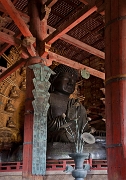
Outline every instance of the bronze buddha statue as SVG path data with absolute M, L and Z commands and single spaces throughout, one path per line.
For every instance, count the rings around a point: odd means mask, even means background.
M 47 116 L 48 139 L 48 142 L 52 141 L 55 142 L 59 141 L 64 142 L 72 142 L 71 138 L 64 128 L 62 128 L 63 125 L 71 121 L 73 125 L 71 126 L 73 133 L 75 129 L 73 120 L 78 117 L 78 126 L 80 130 L 81 130 L 85 123 L 87 123 L 87 116 L 86 111 L 83 105 L 79 103 L 80 102 L 76 99 L 70 99 L 69 96 L 74 92 L 76 83 L 78 76 L 78 71 L 74 69 L 65 65 L 59 64 L 53 71 L 57 74 L 51 75 L 50 80 L 51 85 L 49 90 L 50 94 L 49 105 L 50 103 L 50 105 Z M 64 116 L 65 114 L 66 118 L 64 120 Z M 75 105 L 78 104 L 78 107 Z

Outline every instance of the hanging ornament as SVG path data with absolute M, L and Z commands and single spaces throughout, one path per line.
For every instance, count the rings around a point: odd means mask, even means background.
M 90 76 L 90 74 L 86 69 L 82 69 L 81 72 L 81 76 L 86 79 L 88 79 Z

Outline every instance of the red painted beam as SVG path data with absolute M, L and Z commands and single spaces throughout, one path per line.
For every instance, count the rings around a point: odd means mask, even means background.
M 96 8 L 98 7 L 94 6 L 93 7 L 89 9 L 90 6 L 86 6 L 88 7 L 85 7 L 85 9 L 82 9 L 78 14 L 77 13 L 75 17 L 72 17 L 72 19 L 70 19 L 67 21 L 55 31 L 45 39 L 45 41 L 47 44 L 51 44 L 53 43 L 63 35 L 69 31 L 73 28 L 78 24 L 88 17 L 89 16 L 98 9 Z
M 104 80 L 105 78 L 105 73 L 99 71 L 84 65 L 69 59 L 54 53 L 49 51 L 49 57 L 50 59 L 55 61 L 66 65 L 74 68 L 79 70 L 84 69 L 86 69 L 91 75 L 95 76 Z
M 95 55 L 96 56 L 101 57 L 99 58 L 105 59 L 105 53 L 91 46 L 76 39 L 66 34 L 64 35 L 59 39 L 65 40 L 64 41 L 73 45 L 77 47 L 90 53 Z
M 19 13 L 15 7 L 14 7 L 13 3 L 9 0 L 0 0 L 0 1 L 6 10 L 7 12 L 13 20 L 21 32 L 25 37 L 32 37 L 32 34 L 28 28 L 24 21 L 21 17 Z M 31 55 L 31 56 L 35 56 L 36 55 L 35 51 L 33 47 L 32 47 L 30 50 L 28 46 L 28 50 Z
M 85 3 L 83 4 L 88 5 L 88 2 L 85 0 L 80 0 L 80 2 Z
M 10 0 L 0 0 L 0 1 L 10 16 L 18 27 L 24 36 L 32 36 L 32 35 L 27 26 L 16 9 L 13 4 Z
M 95 55 L 96 56 L 101 57 L 99 58 L 105 59 L 105 53 L 89 45 L 87 45 L 87 44 L 80 41 L 66 34 L 64 34 L 64 35 L 60 37 L 60 39 L 73 45 L 77 47 L 90 53 Z M 48 26 L 48 28 L 51 33 L 55 31 L 55 28 L 53 28 L 50 26 Z
M 23 42 L 19 39 L 14 37 L 14 36 L 7 34 L 3 32 L 0 32 L 0 41 L 5 42 L 12 45 L 19 45 Z
M 103 59 L 105 59 L 105 53 L 97 49 L 92 47 L 92 46 L 87 45 L 87 44 L 75 39 L 76 38 L 73 38 L 70 36 L 66 34 L 65 34 L 59 38 L 65 41 L 78 47 L 79 48 L 84 50 L 99 57 Z M 19 11 L 18 11 L 21 16 L 23 19 L 24 20 L 27 22 L 29 22 L 29 20 L 30 20 L 28 15 Z M 52 33 L 57 29 L 50 27 L 52 26 L 47 26 L 51 33 Z M 42 21 L 41 24 L 43 23 Z

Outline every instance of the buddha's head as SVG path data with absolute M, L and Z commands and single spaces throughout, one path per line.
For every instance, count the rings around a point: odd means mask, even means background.
M 73 93 L 75 89 L 75 85 L 78 77 L 78 71 L 68 66 L 61 64 L 59 65 L 53 70 L 56 74 L 55 75 L 51 75 L 50 79 L 51 85 L 50 91 L 48 92 L 55 92 L 64 94 L 69 95 Z

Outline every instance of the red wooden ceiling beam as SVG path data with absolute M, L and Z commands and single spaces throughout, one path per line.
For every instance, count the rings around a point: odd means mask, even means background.
M 76 39 L 66 34 L 64 35 L 59 39 L 65 40 L 64 41 L 73 45 L 77 47 L 90 53 L 95 55 L 96 56 L 101 57 L 99 58 L 105 59 L 105 53 L 91 46 Z
M 58 0 L 49 0 L 44 4 L 48 7 L 51 8 Z
M 9 0 L 0 0 L 0 1 L 6 10 L 7 12 L 13 20 L 17 26 L 20 30 L 22 34 L 26 37 L 32 37 L 32 35 L 30 31 L 24 21 L 21 17 L 19 13 L 15 7 L 14 7 L 13 3 Z M 35 56 L 36 55 L 35 50 L 32 45 L 29 45 L 33 48 L 31 50 L 29 47 L 27 48 L 29 52 L 31 55 L 31 56 Z
M 105 53 L 95 48 L 93 48 L 93 47 L 86 44 L 78 40 L 75 40 L 77 39 L 71 37 L 71 36 L 65 34 L 59 38 L 73 45 L 77 46 L 77 47 L 86 51 L 99 57 L 103 59 L 105 59 Z M 26 22 L 29 22 L 30 19 L 28 15 L 19 11 L 18 11 L 19 13 Z M 51 33 L 52 33 L 56 30 L 55 29 L 49 26 L 48 27 Z
M 85 7 L 85 9 L 82 9 L 78 14 L 77 13 L 75 17 L 72 17 L 72 19 L 70 19 L 67 21 L 61 26 L 58 26 L 60 27 L 55 30 L 57 31 L 55 31 L 45 39 L 45 41 L 47 44 L 51 44 L 53 43 L 63 35 L 69 31 L 73 28 L 78 24 L 88 17 L 89 16 L 98 9 L 97 8 L 96 6 L 93 6 L 91 9 L 90 6 L 86 6 L 88 7 Z
M 13 4 L 10 0 L 0 0 L 0 1 L 8 13 L 15 23 L 20 30 L 24 36 L 32 36 L 32 35 L 27 26 L 16 9 Z
M 0 41 L 5 42 L 12 45 L 19 45 L 23 42 L 19 39 L 14 37 L 14 36 L 7 34 L 3 32 L 0 32 Z
M 80 2 L 85 3 L 83 4 L 88 5 L 88 2 L 85 0 L 80 0 Z
M 73 45 L 83 50 L 95 55 L 95 56 L 99 57 L 103 59 L 105 59 L 105 53 L 89 45 L 87 45 L 87 44 L 80 41 L 66 34 L 64 34 L 64 35 L 60 37 L 60 39 L 66 42 L 68 42 L 68 43 Z M 52 32 L 56 30 L 50 26 L 48 26 L 50 32 L 52 33 Z
M 91 75 L 95 76 L 104 80 L 105 78 L 105 73 L 99 71 L 84 65 L 69 59 L 54 53 L 49 51 L 49 57 L 50 59 L 55 61 L 66 65 L 79 70 L 84 69 L 86 69 Z

